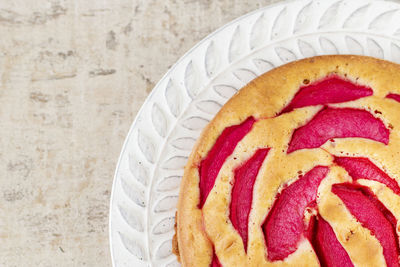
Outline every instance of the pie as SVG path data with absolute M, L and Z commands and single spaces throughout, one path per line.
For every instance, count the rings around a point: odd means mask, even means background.
M 260 76 L 252 81 L 231 98 L 203 131 L 188 160 L 181 184 L 177 215 L 176 235 L 174 246 L 183 266 L 209 267 L 216 266 L 399 266 L 400 194 L 400 65 L 370 57 L 333 55 L 309 58 L 284 65 Z

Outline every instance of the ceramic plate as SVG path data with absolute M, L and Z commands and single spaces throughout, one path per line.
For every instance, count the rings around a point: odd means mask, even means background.
M 356 54 L 373 56 L 400 63 L 400 2 L 364 0 L 336 0 L 322 1 L 300 0 L 281 3 L 263 8 L 248 14 L 224 26 L 204 39 L 179 60 L 155 87 L 143 105 L 131 127 L 122 150 L 116 170 L 112 192 L 110 212 L 110 241 L 113 264 L 115 267 L 126 266 L 180 266 L 171 252 L 171 240 L 174 234 L 175 215 L 180 181 L 186 161 L 194 143 L 203 128 L 213 117 L 224 103 L 242 87 L 255 77 L 273 68 L 294 60 L 317 55 L 338 54 Z

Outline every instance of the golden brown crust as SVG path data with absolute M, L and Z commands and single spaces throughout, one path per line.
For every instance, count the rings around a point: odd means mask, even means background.
M 177 211 L 175 214 L 175 220 L 174 229 L 175 233 L 172 240 L 172 253 L 176 255 L 177 257 L 178 262 L 181 262 L 180 257 L 178 242 L 177 237 L 177 219 L 176 221 L 177 215 Z
M 283 261 L 269 262 L 265 256 L 265 244 L 260 226 L 265 218 L 281 185 L 296 177 L 300 169 L 304 173 L 319 164 L 332 164 L 332 156 L 345 151 L 349 154 L 370 157 L 379 166 L 385 169 L 396 180 L 400 179 L 400 166 L 395 160 L 400 152 L 400 117 L 400 105 L 392 100 L 383 98 L 389 93 L 400 93 L 400 65 L 369 57 L 336 55 L 310 58 L 287 64 L 262 75 L 249 83 L 227 102 L 204 130 L 195 145 L 185 168 L 180 190 L 177 218 L 177 242 L 182 266 L 210 266 L 214 248 L 223 266 L 319 266 L 318 261 L 309 243 L 305 240 L 300 243 L 298 250 Z M 319 111 L 320 106 L 305 107 L 280 116 L 275 117 L 290 101 L 303 82 L 312 82 L 326 76 L 332 72 L 358 83 L 370 86 L 374 91 L 373 96 L 332 106 L 355 107 L 366 109 L 377 109 L 383 114 L 374 114 L 387 125 L 391 124 L 392 129 L 389 146 L 355 138 L 351 140 L 342 139 L 335 142 L 335 146 L 325 144 L 322 149 L 301 150 L 290 154 L 284 153 L 293 130 L 303 124 Z M 380 243 L 364 229 L 340 203 L 337 197 L 328 191 L 330 184 L 349 180 L 348 175 L 340 168 L 332 168 L 327 179 L 320 185 L 319 192 L 325 192 L 319 200 L 319 208 L 323 217 L 331 223 L 338 238 L 355 264 L 365 266 L 385 266 Z M 249 242 L 247 254 L 244 252 L 243 243 L 229 221 L 229 209 L 232 173 L 236 162 L 241 162 L 259 147 L 275 147 L 264 163 L 257 178 L 254 188 L 253 204 L 249 224 Z M 199 162 L 205 157 L 219 135 L 226 127 L 240 123 L 250 116 L 257 118 L 271 118 L 258 121 L 253 127 L 252 131 L 244 138 L 224 164 L 202 210 L 198 209 L 199 197 Z M 384 195 L 378 193 L 378 198 L 390 209 L 395 216 L 400 215 L 398 204 Z M 346 241 L 346 232 L 350 225 L 356 233 Z M 372 184 L 374 190 L 381 193 L 379 185 Z M 232 157 L 237 157 L 239 161 L 233 161 Z

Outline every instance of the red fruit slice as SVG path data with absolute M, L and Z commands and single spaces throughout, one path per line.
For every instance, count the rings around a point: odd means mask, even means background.
M 345 102 L 355 100 L 364 97 L 369 96 L 373 94 L 373 90 L 368 87 L 352 83 L 351 81 L 343 79 L 337 76 L 331 76 L 319 81 L 318 81 L 306 86 L 302 86 L 298 92 L 297 92 L 292 100 L 289 105 L 284 108 L 281 113 L 291 112 L 293 109 L 302 107 L 322 104 L 335 103 Z
M 346 183 L 341 184 L 336 184 L 332 186 L 332 192 L 336 194 L 343 202 L 347 208 L 353 215 L 365 228 L 369 229 L 374 236 L 378 239 L 381 244 L 383 249 L 383 253 L 387 266 L 392 267 L 399 266 L 399 248 L 398 237 L 396 231 L 396 219 L 392 214 L 376 197 L 369 188 L 362 186 Z
M 337 239 L 335 234 L 332 228 L 327 221 L 326 221 L 318 214 L 318 219 L 314 219 L 312 224 L 313 232 L 309 239 L 317 255 L 320 262 L 321 266 L 334 267 L 350 267 L 354 266 L 350 258 L 345 250 Z
M 200 189 L 200 197 L 199 208 L 202 208 L 206 200 L 209 193 L 213 187 L 217 176 L 221 168 L 227 157 L 231 155 L 239 141 L 250 131 L 255 121 L 254 117 L 250 117 L 242 123 L 238 125 L 231 126 L 224 129 L 221 135 L 217 139 L 214 145 L 208 153 L 206 157 L 202 160 L 199 167 L 200 177 L 200 181 L 199 185 Z
M 222 267 L 222 266 L 216 254 L 214 253 L 216 252 L 214 252 L 212 261 L 210 267 Z
M 388 98 L 393 99 L 398 102 L 400 102 L 400 95 L 398 94 L 390 93 L 385 97 Z
M 380 182 L 384 184 L 391 189 L 395 193 L 400 195 L 400 188 L 397 182 L 383 171 L 371 162 L 368 158 L 354 157 L 335 157 L 334 162 L 345 169 L 354 180 L 363 179 L 367 179 L 376 181 Z
M 310 219 L 306 230 L 305 231 L 304 235 L 310 242 L 313 245 L 311 241 L 313 240 L 315 234 L 316 228 L 317 218 L 314 214 Z M 315 204 L 316 206 L 316 201 Z
M 297 249 L 300 238 L 306 231 L 303 220 L 305 209 L 316 200 L 318 187 L 323 178 L 328 174 L 330 168 L 323 166 L 317 166 L 308 172 L 303 176 L 283 190 L 276 200 L 271 210 L 262 226 L 266 242 L 268 254 L 268 259 L 272 261 L 282 260 L 292 253 Z
M 334 108 L 326 107 L 319 112 L 305 125 L 296 129 L 294 132 L 288 148 L 287 153 L 290 153 L 297 150 L 305 148 L 318 148 L 331 138 L 341 138 L 356 137 L 365 138 L 380 142 L 387 145 L 389 141 L 389 131 L 385 126 L 382 121 L 376 118 L 371 114 L 368 111 L 350 108 Z
M 234 227 L 238 232 L 242 238 L 245 250 L 247 253 L 248 229 L 248 221 L 249 215 L 251 208 L 253 196 L 253 190 L 254 184 L 260 168 L 263 162 L 269 151 L 269 148 L 257 150 L 253 156 L 242 165 L 235 170 L 235 182 L 233 186 L 232 193 L 230 208 L 230 219 Z

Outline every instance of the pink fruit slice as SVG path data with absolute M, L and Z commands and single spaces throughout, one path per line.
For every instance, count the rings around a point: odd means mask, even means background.
M 282 260 L 292 253 L 297 249 L 299 240 L 303 234 L 307 233 L 303 222 L 304 212 L 306 208 L 316 201 L 318 188 L 320 183 L 329 171 L 329 168 L 324 166 L 316 166 L 302 177 L 284 189 L 277 198 L 271 210 L 262 226 L 264 233 L 268 254 L 268 259 L 272 261 Z
M 368 158 L 356 157 L 335 157 L 334 162 L 345 169 L 354 180 L 363 179 L 367 179 L 376 181 L 380 182 L 384 184 L 388 187 L 395 193 L 400 195 L 400 188 L 397 182 L 383 171 L 371 162 Z
M 309 148 L 318 148 L 331 138 L 340 138 L 357 137 L 369 139 L 383 143 L 387 145 L 389 141 L 389 131 L 385 126 L 382 121 L 372 115 L 368 111 L 350 108 L 334 108 L 326 107 L 319 112 L 305 125 L 296 129 L 293 134 L 287 152 L 287 154 L 300 149 Z
M 398 102 L 400 102 L 400 94 L 389 93 L 386 97 L 387 98 L 393 99 L 394 100 Z
M 200 189 L 200 197 L 199 208 L 202 208 L 206 200 L 209 193 L 213 187 L 215 183 L 216 178 L 221 168 L 227 157 L 231 155 L 239 141 L 250 131 L 255 121 L 254 117 L 250 117 L 242 123 L 238 125 L 231 126 L 223 130 L 222 134 L 218 137 L 214 145 L 208 153 L 206 157 L 202 160 L 199 167 L 200 177 L 200 181 L 199 185 Z
M 329 76 L 329 77 L 306 86 L 301 87 L 299 91 L 295 95 L 292 101 L 283 109 L 281 113 L 289 112 L 296 108 L 300 108 L 302 107 L 322 104 L 335 103 L 345 102 L 355 100 L 364 97 L 369 96 L 373 94 L 373 90 L 371 88 L 353 83 L 349 80 L 345 80 L 337 76 Z
M 222 266 L 216 254 L 214 253 L 216 252 L 214 252 L 212 261 L 210 267 L 222 267 Z
M 336 184 L 332 186 L 332 192 L 338 196 L 343 202 L 347 208 L 352 214 L 363 226 L 371 231 L 371 234 L 375 236 L 381 244 L 383 249 L 383 253 L 387 266 L 392 267 L 400 266 L 399 263 L 399 248 L 398 237 L 396 231 L 396 219 L 392 214 L 376 197 L 369 188 L 363 186 L 346 183 L 341 184 Z
M 255 181 L 261 166 L 263 162 L 269 151 L 269 148 L 257 150 L 253 156 L 242 165 L 235 170 L 235 182 L 233 186 L 232 193 L 230 208 L 230 219 L 235 229 L 237 230 L 243 241 L 245 251 L 247 251 L 248 229 L 248 221 L 252 203 L 253 195 L 253 189 Z
M 326 221 L 318 214 L 318 219 L 314 219 L 312 225 L 312 233 L 309 239 L 318 257 L 321 266 L 334 267 L 350 267 L 354 266 L 349 256 L 343 247 L 338 240 L 332 228 L 327 221 Z

